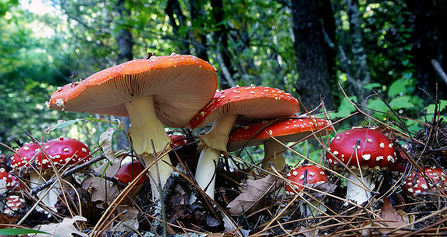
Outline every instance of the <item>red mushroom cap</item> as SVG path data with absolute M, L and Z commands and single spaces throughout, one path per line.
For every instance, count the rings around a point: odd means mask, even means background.
M 17 211 L 21 208 L 25 207 L 25 200 L 16 195 L 10 195 L 12 196 L 8 196 L 7 199 L 6 206 L 4 210 L 4 213 L 9 215 L 13 215 L 15 211 Z
M 36 156 L 36 165 L 44 170 L 52 167 L 48 159 L 51 158 L 54 165 L 60 167 L 66 165 L 78 165 L 84 163 L 90 159 L 90 151 L 87 146 L 83 143 L 75 139 L 66 138 L 60 137 L 61 138 L 54 139 L 44 144 L 43 148 L 45 152 L 39 151 Z
M 124 165 L 120 167 L 115 176 L 118 180 L 126 184 L 130 183 L 137 176 L 145 169 L 144 165 L 139 161 L 132 161 L 134 162 L 124 164 Z M 142 185 L 148 178 L 147 176 L 143 176 L 137 183 L 136 185 Z
M 234 151 L 241 148 L 242 146 L 246 145 L 247 147 L 261 145 L 266 140 L 270 140 L 271 138 L 269 134 L 284 143 L 294 141 L 298 141 L 311 134 L 319 129 L 323 128 L 330 123 L 328 120 L 321 119 L 301 118 L 290 118 L 282 120 L 273 120 L 254 123 L 241 127 L 232 132 L 228 144 L 227 151 Z M 328 127 L 323 131 L 315 134 L 318 136 L 323 136 L 332 132 L 332 128 Z M 271 124 L 267 128 L 267 124 Z M 250 141 L 246 144 L 249 139 Z M 265 131 L 269 133 L 268 135 Z
M 287 193 L 292 194 L 296 194 L 303 189 L 305 185 L 315 185 L 327 182 L 328 178 L 324 170 L 317 166 L 313 165 L 306 165 L 304 166 L 297 167 L 293 169 L 287 174 L 288 178 L 294 185 L 294 189 L 288 185 L 286 185 L 285 189 Z
M 170 145 L 171 148 L 174 148 L 182 146 L 192 141 L 188 140 L 185 136 L 181 135 L 170 134 L 169 137 L 171 139 L 172 143 Z
M 299 111 L 298 101 L 289 94 L 281 90 L 273 88 L 249 86 L 251 87 L 239 87 L 231 88 L 216 92 L 213 99 L 206 105 L 202 109 L 189 123 L 190 128 L 197 128 L 204 127 L 213 121 L 225 115 L 232 114 L 239 114 L 236 123 L 242 124 L 254 119 L 271 119 L 281 117 L 289 117 Z
M 406 179 L 405 184 L 405 191 L 413 198 L 417 198 L 417 194 L 431 190 L 436 190 L 435 185 L 441 190 L 445 192 L 447 184 L 446 179 L 447 175 L 441 168 L 437 167 L 428 167 L 424 169 L 426 175 L 428 176 L 429 180 L 435 182 L 432 184 L 427 184 L 426 179 L 425 181 L 424 175 L 418 172 L 416 177 L 416 171 L 410 174 L 410 176 Z
M 181 127 L 187 125 L 191 119 L 213 96 L 218 84 L 215 68 L 205 61 L 193 56 L 174 54 L 170 56 L 153 56 L 148 59 L 137 59 L 100 71 L 77 83 L 70 83 L 59 89 L 52 95 L 47 105 L 54 109 L 63 111 L 84 112 L 122 116 L 129 116 L 125 103 L 138 98 L 153 96 L 156 116 L 165 125 L 169 127 Z
M 5 188 L 7 189 L 11 189 L 15 186 L 16 182 L 15 176 L 14 178 L 9 172 L 7 172 L 4 168 L 0 168 L 0 180 L 6 181 L 5 182 Z M 2 190 L 4 191 L 0 191 L 0 194 L 3 193 L 5 192 L 2 192 L 7 190 Z
M 37 152 L 39 148 L 38 144 L 32 143 L 28 143 L 23 145 L 23 146 L 16 150 L 11 161 L 11 166 L 13 169 L 17 169 L 26 168 L 30 167 L 33 158 Z
M 337 134 L 330 144 L 327 153 L 327 160 L 329 164 L 338 165 L 339 163 L 336 158 L 332 156 L 330 152 L 352 169 L 357 169 L 359 165 L 363 169 L 376 169 L 385 168 L 395 162 L 395 152 L 392 144 L 387 137 L 378 131 L 370 128 L 353 128 Z

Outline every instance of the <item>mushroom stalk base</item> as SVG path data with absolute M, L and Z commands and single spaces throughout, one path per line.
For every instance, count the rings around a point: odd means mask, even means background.
M 53 191 L 55 190 L 51 190 L 47 193 L 47 191 L 49 188 L 49 186 L 38 193 L 37 196 L 41 201 L 41 203 L 45 205 L 49 208 L 55 210 L 55 205 L 57 201 L 57 194 Z M 46 175 L 42 174 L 43 178 L 36 172 L 32 171 L 30 174 L 30 184 L 32 189 L 36 187 L 37 187 L 45 182 L 43 179 L 47 180 L 51 178 Z M 45 210 L 40 207 L 39 206 L 35 209 L 40 212 L 44 211 Z M 47 195 L 43 196 L 46 192 L 47 194 Z
M 283 153 L 279 154 L 276 154 L 283 149 L 283 146 L 275 140 L 270 139 L 263 142 L 265 155 L 262 165 L 262 168 L 268 170 L 270 167 L 270 162 L 273 162 L 274 166 L 277 170 L 282 170 L 285 164 L 285 159 L 283 155 Z
M 312 200 L 314 201 L 310 201 L 310 204 L 306 203 L 305 204 L 300 206 L 300 210 L 302 217 L 314 217 L 318 216 L 327 211 L 327 210 L 324 206 L 317 202 L 318 201 Z
M 146 165 L 150 165 L 154 160 L 154 147 L 157 154 L 162 152 L 171 141 L 166 133 L 160 120 L 156 116 L 152 95 L 148 97 L 144 97 L 133 100 L 125 104 L 128 112 L 131 123 L 131 126 L 129 130 L 129 134 L 132 140 L 132 144 L 138 155 L 141 155 Z M 155 164 L 149 169 L 150 173 L 157 183 L 154 183 L 151 178 L 152 200 L 159 200 L 160 196 L 158 189 L 158 182 L 160 182 L 163 188 L 173 169 L 168 164 L 171 164 L 168 154 L 160 159 L 158 163 L 158 169 L 160 176 L 160 181 L 158 181 L 157 168 Z M 154 145 L 152 147 L 152 141 Z M 167 163 L 161 161 L 166 161 Z
M 196 170 L 195 178 L 200 188 L 204 190 L 206 187 L 206 194 L 212 199 L 214 199 L 215 169 L 217 165 L 221 152 L 228 153 L 226 147 L 229 139 L 229 135 L 238 115 L 226 115 L 214 121 L 212 128 L 207 134 L 198 137 L 200 138 L 202 150 L 199 159 Z
M 349 173 L 348 176 L 349 179 L 356 183 L 357 184 L 347 181 L 347 190 L 346 199 L 349 200 L 353 201 L 358 204 L 363 204 L 363 203 L 368 201 L 371 197 L 371 193 L 370 192 L 365 190 L 364 188 L 368 189 L 369 190 L 370 189 L 372 174 L 371 172 L 366 170 L 362 170 L 363 178 L 363 183 L 366 185 L 363 185 L 360 181 L 362 177 L 359 170 L 353 170 L 355 169 L 352 170 L 354 174 Z M 360 187 L 365 187 L 363 188 Z

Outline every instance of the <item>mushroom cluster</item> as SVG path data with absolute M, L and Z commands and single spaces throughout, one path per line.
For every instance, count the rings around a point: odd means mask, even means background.
M 361 204 L 367 201 L 371 198 L 370 188 L 371 182 L 372 172 L 386 168 L 395 162 L 396 156 L 393 145 L 387 137 L 377 130 L 370 128 L 353 128 L 337 134 L 331 142 L 326 155 L 327 162 L 334 167 L 342 166 L 342 163 L 350 169 L 348 173 L 347 192 L 346 199 Z
M 179 140 L 167 135 L 164 126 L 174 128 L 184 127 L 193 129 L 202 128 L 213 122 L 212 127 L 207 134 L 199 136 L 201 153 L 197 167 L 195 177 L 200 187 L 212 198 L 214 197 L 215 168 L 220 154 L 228 154 L 227 147 L 230 133 L 234 124 L 243 124 L 265 120 L 291 117 L 299 111 L 298 101 L 289 94 L 279 89 L 264 87 L 237 87 L 216 91 L 218 83 L 215 68 L 208 63 L 194 56 L 172 54 L 172 55 L 133 60 L 98 72 L 83 80 L 60 87 L 51 97 L 46 106 L 61 111 L 85 112 L 129 117 L 131 124 L 128 132 L 133 149 L 149 168 L 149 172 L 155 179 L 151 179 L 152 197 L 154 201 L 159 199 L 159 182 L 162 189 L 172 171 L 170 159 L 166 152 L 173 140 Z M 293 119 L 284 123 L 291 123 L 290 127 L 300 130 L 292 132 L 299 135 L 284 141 L 300 139 L 327 125 L 327 121 L 312 119 Z M 277 157 L 278 167 L 284 164 L 283 157 Z M 178 142 L 171 145 L 171 149 L 182 144 Z M 279 150 L 275 144 L 272 155 Z M 278 134 L 270 134 L 274 136 L 283 136 Z M 332 130 L 326 129 L 325 134 Z M 167 154 L 158 157 L 160 153 Z M 186 141 L 181 137 L 180 141 Z
M 204 135 L 199 136 L 201 152 L 195 175 L 196 180 L 200 188 L 204 190 L 211 199 L 214 199 L 215 173 L 217 163 L 221 153 L 228 154 L 227 145 L 229 140 L 229 136 L 234 124 L 239 124 L 254 120 L 270 119 L 280 117 L 289 117 L 295 114 L 299 110 L 298 101 L 289 94 L 275 88 L 249 86 L 251 87 L 236 87 L 216 92 L 213 99 L 190 121 L 189 126 L 192 128 L 203 127 L 212 122 L 213 122 L 212 128 Z

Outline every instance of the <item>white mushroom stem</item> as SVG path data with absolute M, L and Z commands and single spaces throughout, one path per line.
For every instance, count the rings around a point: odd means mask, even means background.
M 202 150 L 199 159 L 196 170 L 195 178 L 200 188 L 205 191 L 208 196 L 212 199 L 214 199 L 215 176 L 215 169 L 217 165 L 221 152 L 227 153 L 226 147 L 228 142 L 230 133 L 234 123 L 239 115 L 234 114 L 230 114 L 222 117 L 214 121 L 213 125 L 210 131 L 206 134 L 198 137 L 201 141 Z
M 50 190 L 48 191 L 49 187 L 45 188 L 37 194 L 38 198 L 40 199 L 42 204 L 46 205 L 49 208 L 55 210 L 55 205 L 57 201 L 57 192 L 56 194 L 54 190 Z M 36 172 L 31 170 L 30 175 L 30 184 L 32 189 L 42 184 L 51 177 L 47 176 L 49 175 L 43 175 L 45 174 L 40 175 Z M 43 211 L 45 210 L 39 207 L 38 206 L 37 211 Z
M 359 170 L 357 169 L 352 169 L 352 170 L 354 174 L 348 173 L 348 177 L 351 181 L 355 182 L 355 184 L 349 181 L 347 181 L 347 191 L 346 198 L 347 200 L 351 200 L 360 205 L 367 201 L 371 198 L 371 193 L 366 190 L 370 190 L 372 174 L 370 171 L 366 170 L 362 170 L 362 175 L 361 175 Z M 362 179 L 363 183 L 360 181 Z
M 264 151 L 265 155 L 264 160 L 262 164 L 262 168 L 266 170 L 270 168 L 269 162 L 273 162 L 274 166 L 277 170 L 280 170 L 284 167 L 285 163 L 285 159 L 283 155 L 283 153 L 278 154 L 278 152 L 283 150 L 283 148 L 282 144 L 272 139 L 268 139 L 263 142 L 264 146 Z
M 152 140 L 157 154 L 163 151 L 167 144 L 171 142 L 170 138 L 168 137 L 160 120 L 156 117 L 153 99 L 153 96 L 137 98 L 129 102 L 125 103 L 129 116 L 131 122 L 131 126 L 129 130 L 129 134 L 131 138 L 133 147 L 138 155 L 142 157 L 146 165 L 150 165 L 154 160 L 153 148 L 151 141 Z M 157 170 L 157 166 L 153 165 L 149 170 L 153 178 L 158 182 L 160 182 L 163 188 L 167 180 L 173 171 L 171 167 L 164 162 L 171 164 L 168 154 L 159 159 L 158 165 L 160 180 L 158 180 Z M 158 188 L 158 184 L 151 179 L 152 198 L 154 201 L 160 199 L 160 194 Z
M 318 216 L 323 213 L 327 211 L 327 209 L 322 205 L 318 202 L 314 200 L 310 201 L 308 202 L 310 203 L 305 203 L 305 204 L 300 206 L 300 210 L 302 217 L 314 217 Z

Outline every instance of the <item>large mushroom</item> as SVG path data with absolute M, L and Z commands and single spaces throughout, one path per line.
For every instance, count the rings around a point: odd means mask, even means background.
M 150 165 L 154 160 L 154 152 L 160 154 L 171 141 L 165 131 L 163 125 L 170 127 L 185 127 L 194 116 L 213 96 L 218 84 L 215 69 L 208 63 L 194 56 L 174 54 L 170 56 L 151 57 L 147 59 L 140 59 L 131 61 L 100 71 L 77 83 L 70 83 L 59 89 L 53 94 L 48 104 L 52 109 L 79 112 L 85 112 L 129 117 L 131 122 L 129 133 L 134 149 L 144 160 L 146 165 Z M 158 165 L 161 185 L 163 187 L 172 171 L 168 154 L 162 157 Z M 152 182 L 152 196 L 154 200 L 159 198 L 158 182 Z M 149 171 L 156 180 L 157 166 L 153 165 Z M 153 141 L 155 149 L 151 146 Z
M 370 199 L 371 195 L 369 191 L 371 183 L 372 171 L 377 170 L 384 169 L 395 162 L 396 156 L 393 145 L 387 137 L 377 130 L 370 128 L 353 128 L 337 134 L 330 144 L 328 149 L 326 158 L 329 164 L 333 166 L 337 166 L 343 163 L 353 172 L 348 172 L 347 191 L 346 199 L 354 201 L 358 204 L 362 204 Z
M 253 119 L 270 119 L 280 117 L 289 117 L 295 114 L 299 109 L 297 100 L 290 95 L 278 89 L 263 87 L 249 86 L 251 87 L 236 87 L 216 92 L 213 99 L 191 120 L 189 124 L 191 128 L 203 127 L 214 121 L 211 129 L 207 134 L 199 136 L 201 149 L 202 149 L 196 171 L 195 178 L 200 188 L 203 189 L 210 198 L 214 199 L 215 175 L 215 168 L 221 153 L 227 154 L 227 144 L 229 139 L 229 135 L 235 122 L 242 123 L 247 122 Z
M 264 146 L 264 159 L 262 165 L 264 169 L 269 169 L 269 162 L 273 161 L 275 169 L 281 170 L 285 164 L 285 159 L 282 153 L 277 153 L 283 150 L 283 146 L 272 138 L 273 137 L 283 143 L 299 141 L 307 137 L 313 139 L 312 132 L 314 132 L 315 136 L 324 136 L 332 132 L 332 128 L 326 126 L 331 123 L 327 120 L 315 118 L 296 118 L 288 118 L 280 120 L 274 120 L 258 122 L 243 126 L 232 132 L 229 140 L 227 149 L 231 152 L 244 147 L 257 146 L 263 144 Z M 318 133 L 317 130 L 321 130 Z

